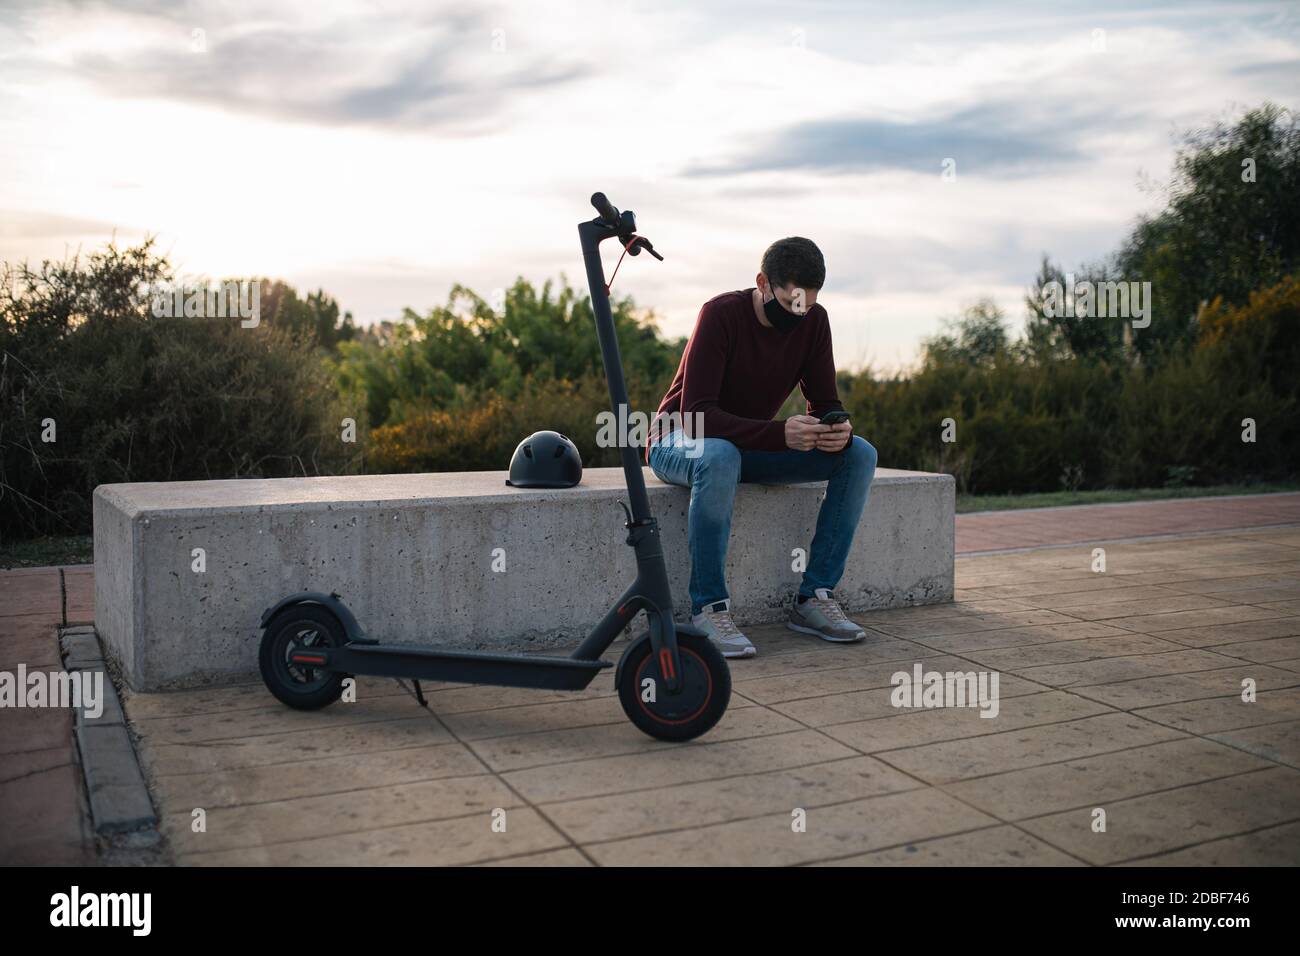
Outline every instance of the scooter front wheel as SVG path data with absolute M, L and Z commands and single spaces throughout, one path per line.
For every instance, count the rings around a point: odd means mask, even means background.
M 292 653 L 314 648 L 343 646 L 347 639 L 343 625 L 330 611 L 316 604 L 290 605 L 276 614 L 266 626 L 260 647 L 259 658 L 260 671 L 266 686 L 277 699 L 294 708 L 312 710 L 327 706 L 339 698 L 346 675 L 311 667 L 291 660 Z
M 669 741 L 690 740 L 707 732 L 719 721 L 728 706 L 731 690 L 731 680 L 728 665 L 720 652 L 706 637 L 677 633 L 677 639 L 682 670 L 680 689 L 671 694 L 660 679 L 660 671 L 654 657 L 649 633 L 632 642 L 625 652 L 619 666 L 618 694 L 625 713 L 636 726 L 650 736 Z

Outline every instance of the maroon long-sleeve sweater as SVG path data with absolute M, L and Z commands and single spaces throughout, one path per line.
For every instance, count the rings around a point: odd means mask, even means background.
M 819 417 L 829 411 L 843 408 L 837 393 L 828 314 L 818 303 L 792 331 L 784 333 L 760 324 L 754 310 L 752 288 L 720 294 L 703 305 L 674 378 L 657 413 L 703 414 L 703 438 L 726 438 L 742 449 L 777 451 L 786 449 L 784 422 L 772 420 L 797 383 L 801 388 L 810 415 Z

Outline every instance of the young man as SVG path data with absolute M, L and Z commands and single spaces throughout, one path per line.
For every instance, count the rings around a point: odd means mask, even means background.
M 844 409 L 837 396 L 829 319 L 816 297 L 826 278 L 823 255 L 811 240 L 793 236 L 773 243 L 764 253 L 755 288 L 721 294 L 703 305 L 671 386 L 660 405 L 647 453 L 648 464 L 661 480 L 691 488 L 688 521 L 692 623 L 706 631 L 727 658 L 754 656 L 756 648 L 732 622 L 724 572 L 737 481 L 770 484 L 827 481 L 827 495 L 820 509 L 808 564 L 786 626 L 836 642 L 862 641 L 864 630 L 848 619 L 831 593 L 840 580 L 876 467 L 875 447 L 852 433 L 851 424 L 821 425 L 820 418 L 830 411 Z M 772 421 L 797 383 L 806 401 L 808 414 Z

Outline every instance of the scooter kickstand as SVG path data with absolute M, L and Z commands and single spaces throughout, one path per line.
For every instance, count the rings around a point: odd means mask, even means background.
M 421 706 L 427 709 L 428 703 L 422 691 L 420 681 L 413 679 L 412 682 L 414 686 L 415 693 L 417 700 Z

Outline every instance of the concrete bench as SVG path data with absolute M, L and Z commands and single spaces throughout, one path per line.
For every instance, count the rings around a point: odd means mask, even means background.
M 496 650 L 554 648 L 579 641 L 634 578 L 633 551 L 624 545 L 622 469 L 593 468 L 577 488 L 540 492 L 507 487 L 502 472 L 489 472 L 116 484 L 97 487 L 94 497 L 96 627 L 133 689 L 145 691 L 240 680 L 256 674 L 260 614 L 280 598 L 297 590 L 338 591 L 369 634 L 382 639 Z M 837 597 L 852 612 L 953 600 L 954 484 L 951 476 L 879 468 Z M 799 581 L 793 550 L 809 546 L 825 485 L 739 486 L 727 572 L 735 618 L 742 624 L 779 620 Z M 662 483 L 646 468 L 652 512 L 659 518 L 679 620 L 689 613 L 686 536 L 687 490 Z

